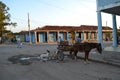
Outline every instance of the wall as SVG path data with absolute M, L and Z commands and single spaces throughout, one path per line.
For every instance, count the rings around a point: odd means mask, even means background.
M 114 4 L 120 2 L 120 0 L 98 0 L 98 7 L 101 7 L 106 6 L 112 4 Z
M 110 7 L 108 8 L 115 6 L 119 3 L 120 3 L 120 0 L 96 0 L 97 2 L 97 11 L 101 11 L 100 10 Z

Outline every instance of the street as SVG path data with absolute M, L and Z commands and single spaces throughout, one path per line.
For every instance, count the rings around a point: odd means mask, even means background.
M 13 64 L 8 61 L 8 58 L 14 55 L 21 54 L 39 54 L 45 52 L 46 52 L 47 49 L 54 50 L 56 50 L 56 45 L 25 45 L 21 48 L 17 48 L 17 46 L 15 45 L 0 45 L 0 80 L 120 80 L 120 69 L 119 67 L 106 64 L 95 62 L 90 61 L 90 63 L 89 64 L 85 64 L 83 60 L 79 59 L 76 61 L 69 59 L 66 58 L 64 61 L 58 63 L 55 61 L 49 61 L 45 62 L 39 61 L 33 61 L 32 64 L 29 65 Z

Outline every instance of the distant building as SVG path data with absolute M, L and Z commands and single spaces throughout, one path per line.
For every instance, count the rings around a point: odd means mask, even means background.
M 71 39 L 72 35 L 71 31 L 72 32 L 75 34 L 74 39 L 78 36 L 80 36 L 82 40 L 89 41 L 97 41 L 98 39 L 98 28 L 97 26 L 89 25 L 73 26 L 54 26 L 48 25 L 46 26 L 32 30 L 30 31 L 31 41 L 33 43 L 57 43 L 59 36 L 61 36 L 62 40 L 67 40 L 69 41 Z M 112 28 L 105 26 L 103 26 L 102 29 L 103 40 L 106 40 L 106 38 L 110 40 L 112 37 Z M 29 40 L 29 35 L 28 31 L 21 31 L 19 34 L 24 42 L 29 42 L 30 38 Z M 99 37 L 101 37 L 100 35 Z

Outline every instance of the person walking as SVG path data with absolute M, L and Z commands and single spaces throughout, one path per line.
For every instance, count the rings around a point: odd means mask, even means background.
M 59 36 L 58 41 L 58 45 L 59 47 L 61 40 L 62 42 L 61 36 Z
M 78 36 L 76 39 L 76 43 L 81 43 L 81 38 Z
M 18 38 L 17 41 L 17 48 L 21 48 L 22 46 L 22 41 L 21 43 L 20 38 Z

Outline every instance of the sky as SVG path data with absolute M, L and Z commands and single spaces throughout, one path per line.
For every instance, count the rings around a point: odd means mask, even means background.
M 96 4 L 96 0 L 2 0 L 2 2 L 6 4 L 10 9 L 9 12 L 11 15 L 11 21 L 17 23 L 17 26 L 15 28 L 11 26 L 7 26 L 7 29 L 12 31 L 14 32 L 18 32 L 28 30 L 28 14 L 29 12 L 30 26 L 30 30 L 35 29 L 39 27 L 42 27 L 46 25 L 50 25 L 67 26 L 72 26 L 89 25 L 97 25 L 97 21 Z M 112 27 L 112 18 L 111 14 L 103 13 L 102 14 L 102 25 L 105 26 L 107 25 L 108 26 Z M 119 23 L 120 20 L 118 16 L 117 17 L 117 23 Z M 120 26 L 120 24 L 116 24 L 118 25 L 116 26 Z

